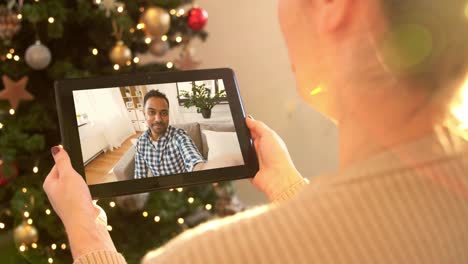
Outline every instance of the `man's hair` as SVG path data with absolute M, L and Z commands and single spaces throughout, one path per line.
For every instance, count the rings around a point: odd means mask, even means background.
M 167 102 L 169 108 L 169 101 L 165 94 L 161 92 L 158 90 L 150 90 L 144 97 L 144 107 L 146 106 L 146 102 L 150 99 L 148 98 L 152 98 L 152 97 L 165 99 L 166 103 Z

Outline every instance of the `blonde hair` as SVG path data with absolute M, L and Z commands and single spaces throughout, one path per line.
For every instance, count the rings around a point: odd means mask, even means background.
M 426 88 L 435 100 L 439 100 L 447 106 L 446 113 L 445 125 L 455 132 L 462 135 L 468 139 L 468 2 L 464 0 L 382 0 L 382 7 L 390 26 L 386 44 L 384 44 L 384 58 L 386 66 L 400 79 L 404 81 L 415 82 Z

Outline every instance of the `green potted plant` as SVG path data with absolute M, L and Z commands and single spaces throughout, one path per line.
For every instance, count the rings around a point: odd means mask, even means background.
M 183 102 L 183 106 L 187 108 L 194 106 L 197 108 L 197 112 L 202 114 L 203 118 L 207 119 L 211 117 L 211 111 L 214 106 L 220 102 L 220 99 L 225 98 L 226 96 L 225 90 L 217 92 L 211 97 L 211 89 L 207 88 L 205 84 L 198 85 L 196 84 L 192 84 L 192 92 L 182 91 L 179 96 L 179 99 L 185 99 Z

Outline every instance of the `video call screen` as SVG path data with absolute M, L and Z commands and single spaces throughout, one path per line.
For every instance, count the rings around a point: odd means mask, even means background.
M 166 176 L 195 171 L 244 165 L 244 162 L 222 79 L 211 80 L 106 88 L 72 91 L 86 179 L 88 185 L 153 177 Z M 146 104 L 144 99 L 148 94 Z

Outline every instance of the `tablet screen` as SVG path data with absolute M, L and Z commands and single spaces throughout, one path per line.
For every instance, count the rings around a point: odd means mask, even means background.
M 244 165 L 244 161 L 222 79 L 155 84 L 80 90 L 76 90 L 72 92 L 86 181 L 90 185 L 171 175 L 195 171 Z

